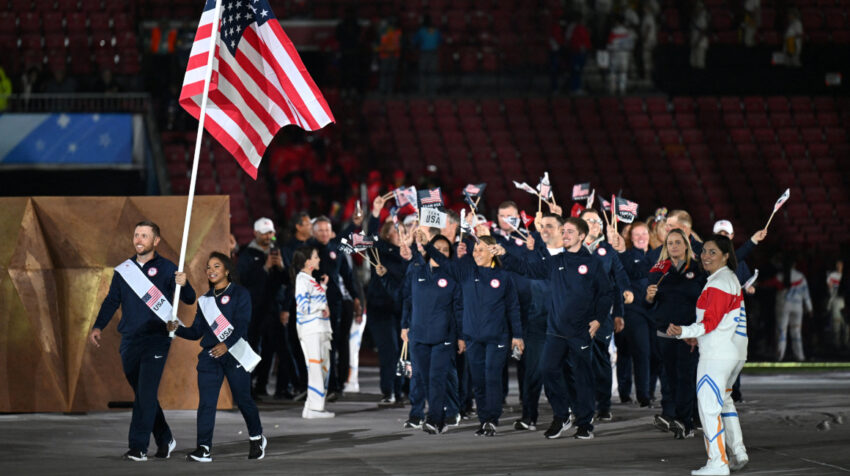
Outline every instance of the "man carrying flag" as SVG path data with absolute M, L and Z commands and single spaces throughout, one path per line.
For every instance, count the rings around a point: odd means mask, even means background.
M 170 304 L 176 283 L 183 287 L 180 294 L 180 300 L 189 305 L 194 304 L 196 295 L 191 285 L 187 282 L 185 273 L 178 272 L 174 263 L 160 256 L 155 250 L 160 241 L 160 228 L 152 221 L 141 221 L 134 228 L 133 241 L 136 254 L 115 268 L 108 294 L 102 304 L 88 341 L 99 349 L 102 329 L 107 326 L 120 305 L 122 316 L 117 328 L 122 337 L 119 351 L 125 375 L 134 392 L 134 401 L 129 434 L 129 449 L 123 458 L 138 462 L 147 460 L 146 454 L 152 432 L 158 448 L 156 458 L 168 458 L 177 445 L 158 402 L 158 389 L 171 341 L 166 330 L 166 322 L 171 319 L 172 311 Z

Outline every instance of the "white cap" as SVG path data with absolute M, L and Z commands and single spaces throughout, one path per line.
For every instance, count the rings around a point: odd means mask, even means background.
M 418 216 L 416 214 L 412 213 L 404 217 L 402 224 L 405 226 L 409 225 L 414 222 L 418 220 Z
M 713 229 L 713 233 L 718 233 L 724 231 L 731 235 L 734 233 L 732 223 L 727 220 L 719 220 L 714 224 Z
M 264 217 L 255 221 L 254 226 L 254 231 L 264 234 L 264 233 L 275 232 L 275 229 L 272 220 Z

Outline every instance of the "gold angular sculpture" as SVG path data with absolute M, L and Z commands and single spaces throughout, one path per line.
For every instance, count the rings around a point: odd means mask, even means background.
M 2 197 L 0 201 L 0 358 L 5 364 L 0 366 L 0 412 L 71 412 L 105 410 L 111 401 L 133 401 L 132 391 L 123 374 L 118 348 L 121 339 L 117 331 L 120 310 L 104 331 L 101 349 L 87 344 L 87 337 L 111 282 L 114 266 L 132 255 L 132 225 L 146 218 L 160 224 L 163 235 L 157 252 L 177 263 L 187 197 Z M 185 270 L 199 296 L 207 290 L 205 270 L 207 256 L 212 251 L 227 251 L 229 232 L 229 196 L 200 196 L 195 198 Z M 195 409 L 198 401 L 195 367 L 200 345 L 177 338 L 172 344 L 159 390 L 160 402 L 164 409 Z M 192 325 L 196 307 L 181 304 L 179 316 L 186 325 Z M 233 408 L 229 389 L 223 386 L 218 408 Z

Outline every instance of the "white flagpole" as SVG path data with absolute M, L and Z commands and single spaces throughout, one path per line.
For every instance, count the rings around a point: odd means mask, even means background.
M 194 155 L 188 198 L 178 266 L 178 271 L 182 273 L 184 266 L 194 198 L 199 158 L 204 130 L 205 114 L 208 98 L 218 33 L 221 7 L 222 0 L 216 0 L 213 18 L 209 52 L 204 84 Z M 173 299 L 173 319 L 178 322 L 178 308 L 181 286 L 177 283 Z M 175 338 L 175 331 L 169 332 L 169 337 Z

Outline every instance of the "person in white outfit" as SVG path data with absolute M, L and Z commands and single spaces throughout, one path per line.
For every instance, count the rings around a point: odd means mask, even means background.
M 296 320 L 298 335 L 307 365 L 308 381 L 308 390 L 302 417 L 308 419 L 334 417 L 334 413 L 325 410 L 325 398 L 327 393 L 332 333 L 328 304 L 326 295 L 328 276 L 324 274 L 318 282 L 311 274 L 319 268 L 320 260 L 317 249 L 305 245 L 294 252 L 291 269 L 293 274 L 298 270 L 297 275 L 293 277 L 295 282 Z
M 743 441 L 738 414 L 731 396 L 732 387 L 746 360 L 748 343 L 745 305 L 740 284 L 736 274 L 737 262 L 732 241 L 721 235 L 714 235 L 705 242 L 701 255 L 702 266 L 710 275 L 697 302 L 696 310 L 697 318 L 696 323 L 686 326 L 669 325 L 667 334 L 680 339 L 697 339 L 700 355 L 697 371 L 697 396 L 699 412 L 702 424 L 708 460 L 704 467 L 691 471 L 691 475 L 729 475 L 730 471 L 742 469 L 749 460 Z
M 616 16 L 614 21 L 615 23 L 609 35 L 607 49 L 610 55 L 609 90 L 610 94 L 625 94 L 627 86 L 630 59 L 635 41 L 635 35 L 633 31 L 626 27 L 621 16 Z
M 776 277 L 780 284 L 780 288 L 776 296 L 776 309 L 777 361 L 782 361 L 785 355 L 787 340 L 790 333 L 792 350 L 797 361 L 805 361 L 801 331 L 804 312 L 810 314 L 812 310 L 812 303 L 806 278 L 803 274 L 791 265 L 787 273 L 781 273 Z
M 744 16 L 741 26 L 742 34 L 742 40 L 745 46 L 750 47 L 755 46 L 757 38 L 757 33 L 760 26 L 761 16 L 761 8 L 760 4 L 761 0 L 744 0 L 743 4 Z
M 706 57 L 709 46 L 709 13 L 702 2 L 698 1 L 695 5 L 690 26 L 690 64 L 693 69 L 706 69 Z
M 843 311 L 845 307 L 845 301 L 839 290 L 841 283 L 843 271 L 843 260 L 838 260 L 835 264 L 835 269 L 828 274 L 827 279 L 829 298 L 827 306 L 827 310 L 831 318 L 833 333 L 833 343 L 835 348 L 847 347 L 850 342 L 850 329 L 843 316 Z

